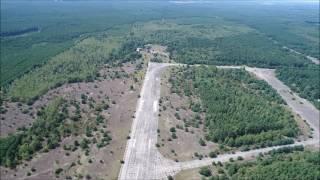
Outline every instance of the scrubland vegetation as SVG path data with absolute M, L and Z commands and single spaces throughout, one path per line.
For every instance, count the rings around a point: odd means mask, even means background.
M 96 116 L 95 120 L 88 122 L 83 121 L 88 118 L 82 115 L 79 102 L 75 101 L 71 101 L 69 102 L 61 98 L 57 98 L 48 105 L 37 112 L 37 118 L 31 126 L 32 127 L 21 127 L 17 133 L 9 135 L 6 137 L 0 138 L 1 154 L 0 165 L 13 168 L 25 160 L 31 160 L 35 154 L 42 152 L 47 152 L 60 146 L 64 138 L 72 136 L 83 137 L 78 140 L 76 140 L 71 144 L 64 144 L 63 148 L 67 151 L 75 151 L 80 148 L 88 154 L 89 152 L 89 143 L 95 144 L 99 149 L 109 144 L 112 139 L 107 131 L 103 128 L 99 128 L 99 124 L 104 124 L 103 127 L 106 127 L 106 118 L 99 113 L 104 109 L 108 109 L 108 104 L 104 104 L 92 105 L 92 99 L 86 100 L 85 103 L 89 103 L 96 112 Z M 99 138 L 93 135 L 99 133 L 103 134 Z M 75 109 L 75 111 L 71 111 L 71 109 Z
M 70 127 L 66 126 L 63 122 L 68 115 L 65 102 L 61 99 L 57 99 L 49 105 L 44 109 L 38 112 L 38 118 L 31 128 L 21 128 L 21 132 L 17 132 L 16 134 L 0 139 L 1 151 L 1 159 L 0 164 L 9 167 L 14 167 L 23 160 L 30 160 L 32 156 L 36 153 L 40 151 L 47 151 L 56 147 L 57 147 L 63 135 L 67 136 L 68 134 L 70 135 L 71 131 Z
M 320 108 L 320 90 L 319 92 L 320 87 L 319 78 L 320 72 L 319 65 L 311 65 L 306 68 L 292 68 L 286 67 L 280 68 L 277 70 L 277 74 L 278 78 L 286 84 L 295 92 L 296 92 L 302 97 L 308 100 L 314 104 L 319 110 Z
M 200 96 L 202 103 L 197 110 L 205 112 L 206 116 L 205 124 L 207 131 L 206 139 L 212 141 L 235 147 L 254 145 L 259 147 L 263 147 L 276 145 L 293 143 L 292 138 L 298 135 L 299 131 L 291 113 L 282 106 L 283 101 L 275 91 L 263 81 L 250 76 L 245 70 L 223 70 L 212 67 L 190 67 L 181 70 L 171 78 L 173 92 L 179 93 L 183 93 L 188 96 L 196 95 Z
M 243 162 L 240 161 L 236 162 L 227 162 L 222 168 L 217 165 L 218 169 L 218 173 L 209 178 L 213 180 L 224 179 L 257 179 L 266 180 L 275 178 L 280 179 L 317 179 L 320 175 L 318 170 L 318 166 L 320 162 L 319 156 L 319 152 L 315 152 L 303 151 L 304 150 L 298 147 L 288 150 L 285 152 L 280 151 L 276 152 L 271 152 L 271 155 L 259 156 L 255 161 Z

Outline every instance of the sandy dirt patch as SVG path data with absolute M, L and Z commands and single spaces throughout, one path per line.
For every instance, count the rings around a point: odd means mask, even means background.
M 88 179 L 117 179 L 121 164 L 125 148 L 137 102 L 141 86 L 146 65 L 140 60 L 134 63 L 127 63 L 120 67 L 112 67 L 106 64 L 100 72 L 100 77 L 93 82 L 67 84 L 52 90 L 42 97 L 31 106 L 25 105 L 20 106 L 16 103 L 9 102 L 4 104 L 9 107 L 4 115 L 5 119 L 1 121 L 6 121 L 8 125 L 4 129 L 4 135 L 11 132 L 15 132 L 18 127 L 29 126 L 35 119 L 31 116 L 26 122 L 24 117 L 29 115 L 20 111 L 27 107 L 35 115 L 38 109 L 44 106 L 49 102 L 56 97 L 62 97 L 67 100 L 79 102 L 81 111 L 81 123 L 85 124 L 90 123 L 95 119 L 97 113 L 95 108 L 102 102 L 107 102 L 109 108 L 100 112 L 106 120 L 105 124 L 100 124 L 93 137 L 98 139 L 102 136 L 102 132 L 108 132 L 112 138 L 109 145 L 99 148 L 93 142 L 89 146 L 89 154 L 79 148 L 75 151 L 65 150 L 63 145 L 73 145 L 75 140 L 81 141 L 87 135 L 83 134 L 75 135 L 63 139 L 59 147 L 46 153 L 38 153 L 31 161 L 27 161 L 20 165 L 14 170 L 1 167 L 1 174 L 3 179 L 68 179 L 73 178 L 79 179 L 83 178 Z M 82 104 L 82 96 L 86 96 L 94 106 L 94 109 L 90 108 L 90 103 Z M 57 176 L 56 171 L 61 167 L 61 171 Z

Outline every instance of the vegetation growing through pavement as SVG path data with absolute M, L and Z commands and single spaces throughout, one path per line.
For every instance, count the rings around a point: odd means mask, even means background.
M 294 91 L 298 93 L 302 97 L 308 100 L 314 104 L 319 110 L 320 108 L 320 93 L 319 88 L 320 90 L 319 75 L 319 65 L 310 65 L 309 67 L 305 68 L 294 68 L 284 67 L 277 69 L 276 73 L 277 73 L 278 78 L 286 84 Z
M 276 145 L 293 143 L 293 138 L 297 136 L 299 131 L 291 113 L 282 106 L 283 101 L 275 91 L 262 80 L 258 80 L 251 76 L 244 70 L 228 70 L 218 69 L 214 67 L 189 67 L 181 69 L 171 77 L 172 89 L 178 93 L 184 93 L 187 95 L 199 95 L 202 101 L 201 110 L 206 113 L 206 118 L 205 123 L 206 129 L 206 139 L 209 140 L 235 147 L 254 145 L 258 147 L 272 146 Z

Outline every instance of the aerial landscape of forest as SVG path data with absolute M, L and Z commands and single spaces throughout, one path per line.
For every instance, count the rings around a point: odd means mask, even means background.
M 319 133 L 320 87 L 319 49 L 320 39 L 319 2 L 310 0 L 300 1 L 200 1 L 172 1 L 162 0 L 140 1 L 79 1 L 75 0 L 55 1 L 3 0 L 1 4 L 1 34 L 0 149 L 0 179 L 201 179 L 284 179 L 320 179 Z

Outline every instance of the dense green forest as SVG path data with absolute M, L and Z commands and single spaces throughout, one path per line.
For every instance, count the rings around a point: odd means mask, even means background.
M 171 54 L 171 58 L 177 62 L 191 64 L 239 65 L 247 65 L 251 66 L 275 68 L 283 66 L 303 67 L 311 63 L 305 57 L 294 54 L 284 49 L 279 45 L 269 40 L 268 37 L 247 26 L 222 19 L 218 17 L 213 18 L 203 17 L 196 17 L 192 18 L 185 18 L 171 19 L 159 21 L 153 21 L 145 23 L 137 23 L 133 29 L 134 35 L 142 38 L 148 43 L 155 43 L 169 46 L 168 50 Z
M 319 110 L 320 108 L 320 82 L 319 84 L 320 72 L 319 65 L 311 65 L 305 68 L 294 68 L 284 67 L 277 69 L 276 74 L 277 72 L 277 77 L 286 84 L 294 91 L 298 93 L 302 97 L 308 100 L 314 104 Z
M 206 114 L 206 119 L 205 124 L 207 131 L 206 139 L 235 147 L 250 145 L 254 145 L 262 147 L 276 145 L 293 143 L 292 138 L 298 135 L 299 131 L 292 114 L 280 104 L 284 102 L 279 96 L 266 82 L 253 78 L 243 69 L 234 70 L 220 69 L 213 67 L 189 67 L 182 70 L 173 76 L 170 81 L 173 85 L 174 92 L 179 92 L 179 89 L 183 90 L 184 94 L 189 95 L 199 95 L 201 99 L 203 108 Z
M 192 6 L 181 6 L 173 4 L 169 8 L 165 2 L 157 2 L 158 7 L 147 3 L 130 3 L 125 5 L 114 2 L 93 3 L 88 6 L 92 9 L 84 8 L 87 3 L 83 2 L 61 4 L 46 2 L 30 4 L 26 2 L 20 4 L 5 2 L 1 12 L 3 19 L 1 32 L 15 32 L 35 26 L 40 28 L 41 32 L 15 38 L 1 38 L 1 85 L 6 86 L 5 91 L 14 100 L 32 102 L 50 89 L 61 85 L 67 82 L 73 82 L 93 79 L 101 63 L 112 63 L 120 51 L 129 44 L 134 44 L 130 50 L 134 51 L 134 47 L 142 46 L 143 44 L 152 43 L 167 45 L 172 59 L 178 62 L 190 64 L 197 63 L 201 64 L 230 65 L 238 64 L 262 67 L 307 67 L 310 62 L 303 57 L 284 50 L 280 44 L 275 44 L 267 35 L 256 30 L 252 23 L 241 22 L 228 16 L 221 11 L 215 12 L 221 17 L 210 15 L 210 9 L 200 5 Z M 125 61 L 133 60 L 136 55 L 125 56 Z M 17 8 L 21 10 L 20 14 L 15 14 L 12 10 Z M 21 15 L 29 18 L 20 20 Z M 139 13 L 135 10 L 145 7 Z M 217 4 L 223 8 L 227 4 Z M 132 42 L 127 43 L 129 35 Z M 70 7 L 77 9 L 69 12 Z M 43 6 L 50 8 L 45 11 Z M 113 8 L 108 7 L 104 5 L 112 5 Z M 131 54 L 127 51 L 121 54 Z M 164 10 L 169 13 L 163 15 Z M 89 14 L 85 18 L 82 14 Z M 109 56 L 112 51 L 113 56 Z M 92 18 L 96 19 L 90 22 Z
M 232 65 L 247 65 L 251 66 L 275 68 L 281 66 L 291 66 L 300 67 L 307 63 L 307 60 L 287 52 L 271 42 L 264 36 L 255 32 L 222 38 L 218 38 L 214 41 L 210 41 L 202 38 L 191 37 L 180 43 L 176 46 L 170 46 L 170 51 L 172 52 L 176 51 L 176 57 L 173 58 L 179 62 L 191 64 L 195 63 L 198 64 L 209 64 Z
M 94 37 L 99 33 L 112 30 L 119 34 L 123 32 L 128 33 L 128 27 L 123 26 L 119 27 L 117 26 L 125 25 L 129 26 L 137 20 L 142 21 L 150 20 L 156 18 L 160 18 L 161 14 L 160 12 L 164 7 L 160 4 L 158 8 L 152 9 L 153 4 L 138 3 L 119 3 L 114 1 L 110 2 L 83 2 L 85 1 L 71 2 L 37 1 L 38 2 L 5 1 L 1 1 L 1 33 L 12 32 L 18 32 L 35 26 L 41 29 L 41 31 L 15 37 L 1 37 L 1 86 L 8 86 L 9 83 L 35 68 L 41 66 L 58 54 L 63 52 L 73 46 L 78 42 L 88 37 Z M 176 13 L 180 13 L 179 7 Z
M 319 179 L 320 175 L 319 167 L 320 161 L 320 156 L 319 152 L 300 151 L 300 149 L 297 149 L 292 152 L 288 152 L 284 153 L 279 151 L 278 152 L 274 152 L 270 155 L 262 156 L 257 157 L 256 161 L 246 162 L 230 162 L 226 163 L 224 167 L 219 171 L 220 173 L 209 178 L 210 180 L 227 179 L 233 179 L 240 180 L 244 179 L 249 180 L 268 180 L 276 178 L 280 180 L 293 179 Z
M 149 28 L 139 34 L 148 42 L 161 43 L 168 46 L 173 56 L 180 62 L 195 63 L 229 64 L 234 63 L 264 66 L 291 65 L 290 58 L 295 66 L 301 66 L 304 60 L 300 57 L 293 56 L 279 49 L 284 45 L 315 57 L 319 55 L 319 35 L 317 25 L 318 18 L 317 13 L 319 9 L 311 4 L 281 4 L 281 6 L 268 6 L 254 2 L 218 2 L 204 3 L 180 4 L 164 1 L 123 3 L 114 1 L 87 2 L 83 1 L 67 2 L 36 1 L 38 2 L 1 1 L 1 33 L 10 32 L 17 32 L 34 27 L 38 27 L 40 31 L 17 37 L 1 38 L 1 86 L 7 86 L 11 82 L 36 67 L 41 66 L 53 57 L 71 47 L 76 43 L 90 36 L 115 28 L 119 31 L 128 33 L 134 29 L 136 25 L 152 20 L 167 21 L 174 21 L 178 28 Z M 270 38 L 278 41 L 281 43 L 272 45 Z
M 43 65 L 39 68 L 35 68 L 12 83 L 8 89 L 8 94 L 11 99 L 15 101 L 34 102 L 37 98 L 45 93 L 50 89 L 60 86 L 66 82 L 91 81 L 95 78 L 96 73 L 101 65 L 105 63 L 113 63 L 117 61 L 131 61 L 139 57 L 134 48 L 141 47 L 145 44 L 154 43 L 168 45 L 168 50 L 172 53 L 171 58 L 177 62 L 192 64 L 194 63 L 215 64 L 243 64 L 266 67 L 271 67 L 283 65 L 299 67 L 307 65 L 307 61 L 282 49 L 254 30 L 245 26 L 226 21 L 220 18 L 198 18 L 185 18 L 137 23 L 131 27 L 127 25 L 116 26 L 103 33 L 97 33 L 93 36 L 78 41 L 74 46 L 63 52 L 51 58 L 49 62 Z
M 319 6 L 317 1 L 311 1 L 307 3 L 303 3 L 287 2 L 283 3 L 274 1 L 267 5 L 263 2 L 257 2 L 259 1 L 251 3 L 235 2 L 231 5 L 226 2 L 224 8 L 217 9 L 214 13 L 227 19 L 240 23 L 245 24 L 263 33 L 269 38 L 278 42 L 280 46 L 286 46 L 304 54 L 319 58 L 320 58 L 319 49 Z M 207 7 L 208 10 L 210 7 Z M 231 12 L 233 13 L 226 13 Z

